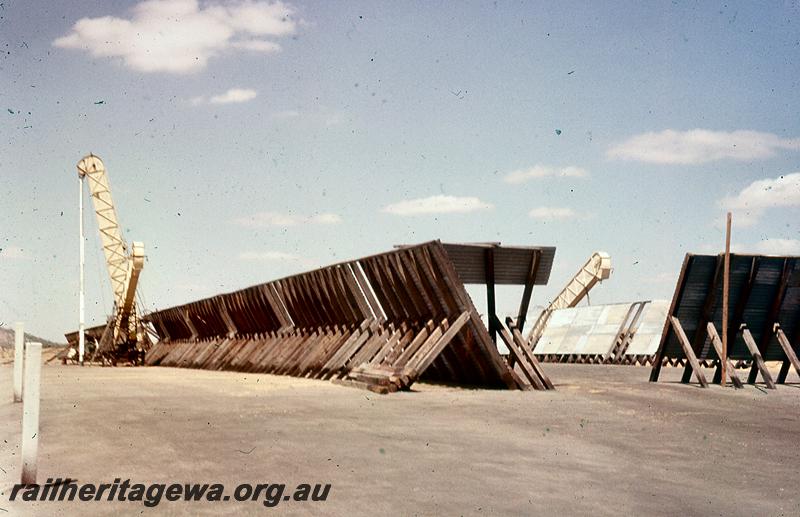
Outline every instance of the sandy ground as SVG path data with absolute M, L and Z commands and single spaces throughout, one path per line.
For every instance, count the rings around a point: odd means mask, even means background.
M 163 368 L 108 368 L 47 365 L 43 371 L 39 480 L 68 476 L 84 482 L 111 483 L 115 477 L 140 482 L 222 482 L 230 492 L 240 483 L 332 483 L 327 502 L 304 503 L 289 501 L 268 509 L 259 502 L 162 502 L 154 509 L 135 502 L 10 503 L 10 486 L 19 478 L 21 405 L 11 403 L 11 367 L 0 368 L 0 515 L 187 515 L 288 513 L 292 514 L 409 515 L 799 515 L 798 464 L 800 457 L 800 385 L 787 385 L 769 393 L 761 385 L 740 390 L 680 385 L 678 369 L 665 368 L 663 378 L 672 382 L 648 383 L 649 367 L 544 365 L 558 387 L 556 392 L 514 392 L 417 385 L 417 391 L 382 396 L 325 382 L 276 376 Z M 800 382 L 792 372 L 789 382 Z

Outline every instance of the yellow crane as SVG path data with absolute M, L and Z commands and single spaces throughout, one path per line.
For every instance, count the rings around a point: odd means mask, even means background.
M 133 240 L 130 250 L 122 235 L 111 193 L 107 171 L 101 159 L 93 154 L 89 154 L 78 162 L 77 166 L 79 178 L 87 184 L 94 208 L 104 255 L 114 297 L 113 313 L 106 324 L 92 357 L 96 357 L 114 364 L 121 359 L 136 363 L 141 354 L 146 336 L 139 320 L 140 312 L 136 303 L 136 290 L 140 274 L 144 264 L 144 243 Z M 83 262 L 81 268 L 81 328 L 78 335 L 80 352 L 83 353 Z

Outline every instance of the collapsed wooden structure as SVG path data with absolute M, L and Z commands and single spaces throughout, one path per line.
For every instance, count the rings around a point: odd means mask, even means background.
M 735 361 L 747 361 L 751 366 L 746 382 L 753 384 L 759 374 L 768 389 L 784 382 L 791 366 L 800 376 L 800 362 L 797 357 L 800 346 L 800 257 L 749 255 L 731 254 L 730 259 L 730 291 L 731 309 L 728 315 L 729 338 L 727 372 L 735 386 L 742 387 L 742 381 L 735 372 Z M 707 387 L 708 381 L 701 368 L 701 361 L 707 361 L 716 367 L 715 383 L 722 382 L 719 356 L 723 355 L 720 334 L 722 314 L 723 255 L 715 256 L 686 254 L 649 379 L 657 382 L 663 364 L 686 359 L 682 382 L 689 382 L 693 373 L 701 386 Z M 776 382 L 764 361 L 782 361 L 782 366 Z
M 516 389 L 553 389 L 521 333 L 534 285 L 547 283 L 556 248 L 547 247 L 502 247 L 497 244 L 446 244 L 434 241 L 346 262 L 148 314 L 146 319 L 160 339 L 146 354 L 145 364 L 221 370 L 273 373 L 330 380 L 383 393 L 409 388 L 418 379 L 458 384 Z M 494 312 L 494 284 L 524 284 L 518 321 L 501 322 Z M 484 325 L 463 284 L 480 283 L 487 285 L 488 327 Z M 499 353 L 494 339 L 498 334 L 511 352 L 507 359 Z

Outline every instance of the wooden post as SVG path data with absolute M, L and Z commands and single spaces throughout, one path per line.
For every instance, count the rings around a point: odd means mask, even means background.
M 700 368 L 699 362 L 685 333 L 679 320 L 674 316 L 670 315 L 668 318 L 678 339 L 682 346 L 688 363 L 691 367 L 698 381 L 703 388 L 709 387 L 704 374 Z
M 534 250 L 532 254 L 531 263 L 525 285 L 515 326 L 521 333 L 523 331 L 536 277 L 539 267 L 541 255 L 541 250 Z
M 728 211 L 726 225 L 726 237 L 723 280 L 723 303 L 722 326 L 722 356 L 720 357 L 721 367 L 721 383 L 724 387 L 726 383 L 728 347 L 729 290 L 730 256 L 731 225 L 732 217 Z
M 764 381 L 768 389 L 775 389 L 776 387 L 773 379 L 753 338 L 748 328 L 743 326 L 742 331 L 742 335 L 746 345 L 753 357 L 753 362 L 755 366 L 761 374 Z M 756 382 L 754 377 L 751 382 L 749 379 L 748 382 L 752 383 Z
M 23 407 L 22 436 L 22 465 L 21 484 L 36 484 L 39 433 L 40 380 L 41 374 L 41 353 L 42 347 L 41 343 L 31 342 L 26 345 L 25 372 L 25 384 L 26 392 Z
M 496 343 L 496 336 L 497 330 L 494 319 L 496 318 L 495 285 L 494 251 L 492 247 L 485 249 L 485 274 L 487 290 L 487 325 L 491 339 Z
M 776 323 L 774 327 L 774 331 L 787 359 L 784 363 L 784 365 L 791 364 L 800 377 L 800 360 L 794 351 L 791 344 L 785 335 L 779 324 Z M 782 367 L 778 382 L 782 384 L 785 380 L 786 374 L 783 370 L 789 370 L 782 365 Z
M 707 324 L 707 331 L 717 354 L 721 359 L 722 355 L 722 343 L 712 322 L 710 320 Z M 743 384 L 736 373 L 734 366 L 730 360 L 731 359 L 726 359 L 725 363 L 726 363 L 727 374 L 734 385 L 734 387 L 738 389 L 743 388 Z M 720 379 L 723 384 L 725 382 Z
M 23 398 L 23 391 L 24 337 L 24 324 L 18 321 L 15 325 L 15 342 L 14 359 L 13 382 L 13 402 L 22 402 Z

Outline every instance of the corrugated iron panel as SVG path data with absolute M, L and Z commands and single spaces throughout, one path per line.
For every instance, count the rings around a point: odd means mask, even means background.
M 786 256 L 741 255 L 731 254 L 730 266 L 729 315 L 729 356 L 735 360 L 752 360 L 738 327 L 743 323 L 750 330 L 765 360 L 784 360 L 785 356 L 773 332 L 773 325 L 778 322 L 796 349 L 800 349 L 800 258 Z M 721 256 L 688 254 L 680 277 L 684 280 L 676 288 L 673 313 L 678 319 L 692 344 L 699 359 L 717 359 L 710 342 L 705 335 L 705 317 L 703 313 L 706 303 L 710 304 L 710 319 L 720 333 L 722 321 L 722 281 L 714 276 L 721 276 L 717 264 Z M 659 358 L 684 358 L 684 353 L 674 332 L 668 327 L 659 347 Z
M 509 247 L 492 244 L 484 245 L 442 243 L 463 283 L 468 284 L 486 284 L 486 249 L 492 248 L 494 256 L 495 284 L 500 285 L 525 285 L 535 250 L 541 251 L 539 266 L 535 281 L 535 285 L 545 285 L 549 280 L 555 254 L 555 247 Z

